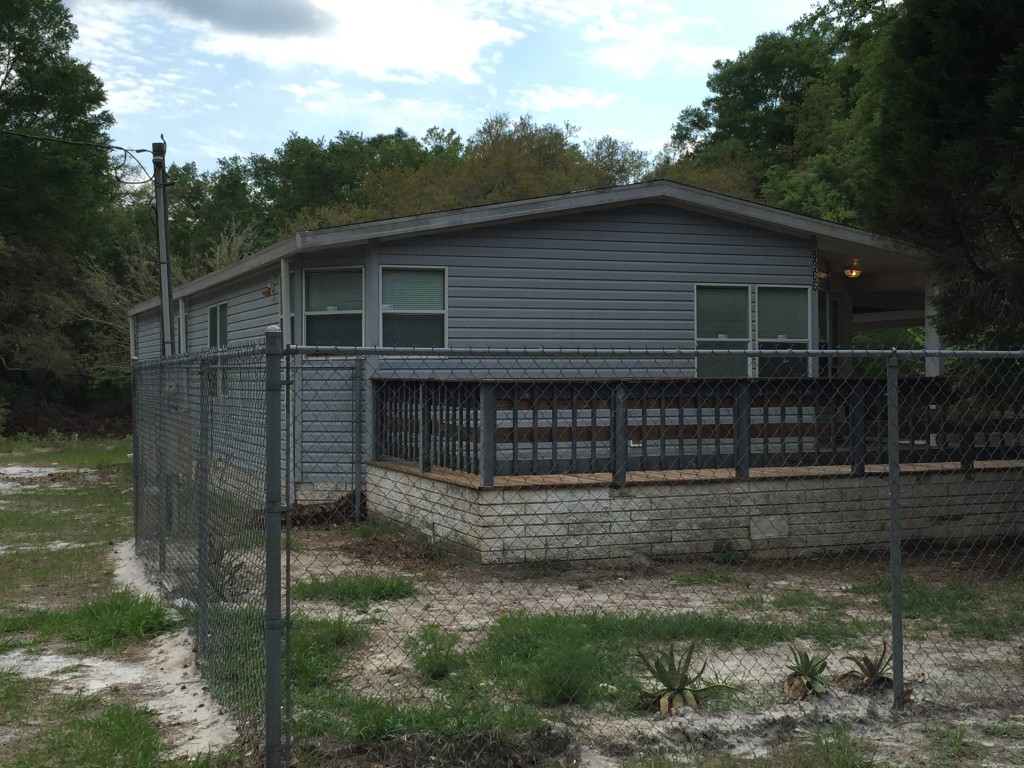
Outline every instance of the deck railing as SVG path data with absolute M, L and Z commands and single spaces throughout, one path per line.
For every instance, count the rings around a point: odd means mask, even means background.
M 852 474 L 863 473 L 867 465 L 888 463 L 885 380 L 870 379 L 685 379 L 551 381 L 375 379 L 374 384 L 376 409 L 374 458 L 416 462 L 421 470 L 448 469 L 480 476 L 481 486 L 492 486 L 495 476 L 610 474 L 612 484 L 625 484 L 627 472 L 729 468 L 742 479 L 755 467 L 847 466 Z M 939 378 L 904 378 L 899 381 L 900 462 L 959 462 L 966 471 L 975 461 L 1024 458 L 1024 417 L 1020 403 L 986 401 L 985 408 L 967 408 L 947 380 Z

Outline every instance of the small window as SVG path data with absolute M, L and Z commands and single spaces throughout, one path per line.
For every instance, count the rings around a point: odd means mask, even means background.
M 342 346 L 357 347 L 363 344 L 363 282 L 361 269 L 351 270 L 312 271 L 305 272 L 305 334 L 306 344 L 314 346 Z
M 750 306 L 749 289 L 745 286 L 696 286 L 695 293 L 696 346 L 698 350 L 746 350 L 750 342 Z M 742 355 L 699 355 L 697 361 L 697 375 L 703 377 L 744 377 L 749 375 L 748 358 Z
M 808 350 L 810 339 L 809 297 L 807 288 L 787 287 L 758 287 L 757 292 L 757 347 L 762 350 Z M 759 357 L 758 362 L 758 375 L 762 377 L 800 377 L 808 375 L 810 359 L 806 357 Z
M 446 314 L 445 269 L 402 269 L 386 268 L 382 270 L 381 291 L 382 321 L 382 345 L 388 347 L 431 348 L 442 348 L 446 346 Z
M 209 310 L 209 323 L 208 327 L 209 333 L 209 349 L 226 349 L 228 345 L 228 307 L 227 303 L 222 303 L 218 305 L 211 306 Z

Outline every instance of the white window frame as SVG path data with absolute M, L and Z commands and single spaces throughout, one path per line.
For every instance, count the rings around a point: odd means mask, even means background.
M 303 344 L 308 345 L 307 334 L 308 324 L 305 319 L 312 316 L 327 316 L 360 314 L 360 330 L 358 347 L 363 347 L 365 343 L 366 318 L 365 271 L 362 266 L 348 266 L 342 267 L 304 268 L 301 272 L 301 285 L 300 300 L 302 304 L 302 311 L 303 321 L 302 326 Z M 307 306 L 309 293 L 308 288 L 308 275 L 315 274 L 330 273 L 333 272 L 359 272 L 360 294 L 361 308 L 357 310 L 334 310 L 308 311 Z
M 754 287 L 754 303 L 751 309 L 751 317 L 753 336 L 752 340 L 755 349 L 761 349 L 761 343 L 781 342 L 791 342 L 795 345 L 803 344 L 803 349 L 811 349 L 811 344 L 813 340 L 812 331 L 812 300 L 813 292 L 811 286 L 806 286 L 787 284 L 759 284 Z M 760 332 L 760 291 L 773 289 L 804 290 L 806 298 L 806 337 L 797 339 L 774 339 L 762 338 Z M 807 356 L 807 368 L 805 375 L 809 376 L 811 368 L 811 359 Z M 757 364 L 757 358 L 753 358 L 754 362 L 754 376 L 758 375 Z
M 736 283 L 694 283 L 693 299 L 695 345 L 698 349 L 701 343 L 713 343 L 717 341 L 739 342 L 745 341 L 748 352 L 753 349 L 754 339 L 752 294 L 755 287 L 748 284 Z M 742 289 L 746 291 L 746 339 L 732 339 L 724 340 L 717 337 L 701 337 L 697 307 L 697 293 L 700 288 L 719 288 Z M 753 376 L 753 355 L 747 355 L 747 377 Z
M 209 307 L 207 312 L 208 330 L 207 338 L 209 350 L 222 350 L 227 349 L 230 336 L 230 319 L 228 301 L 215 303 Z M 219 319 L 221 307 L 224 308 L 225 319 L 224 330 L 225 334 L 223 339 L 220 338 L 220 326 Z M 216 332 L 218 344 L 212 344 L 210 341 L 214 334 L 214 328 Z M 214 316 L 216 313 L 216 322 L 214 322 Z
M 379 266 L 378 279 L 378 327 L 380 331 L 380 346 L 389 348 L 384 339 L 384 314 L 435 315 L 443 315 L 443 344 L 437 349 L 449 349 L 449 329 L 448 325 L 449 297 L 448 267 L 431 265 L 403 265 L 383 264 Z M 383 298 L 383 274 L 385 270 L 404 271 L 427 271 L 442 272 L 443 278 L 443 310 L 403 310 L 385 309 Z

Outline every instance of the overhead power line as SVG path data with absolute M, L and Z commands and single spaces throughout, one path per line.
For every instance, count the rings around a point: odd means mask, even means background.
M 140 168 L 145 177 L 143 180 L 128 180 L 122 177 L 118 177 L 118 182 L 126 184 L 147 184 L 153 182 L 153 177 L 141 160 L 137 157 L 137 153 L 153 154 L 150 149 L 142 148 L 129 148 L 116 145 L 76 140 L 42 134 L 33 134 L 4 128 L 0 128 L 0 133 L 24 139 L 48 142 L 103 150 L 109 152 L 123 152 L 123 158 L 115 171 L 122 171 L 131 160 Z

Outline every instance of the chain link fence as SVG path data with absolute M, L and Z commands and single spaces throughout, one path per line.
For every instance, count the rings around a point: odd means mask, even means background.
M 920 716 L 1024 705 L 1021 652 L 1024 612 L 1020 538 L 1024 521 L 1024 355 L 1005 353 L 808 353 L 781 349 L 757 352 L 482 351 L 383 355 L 297 348 L 287 354 L 287 490 L 290 513 L 286 608 L 292 624 L 288 667 L 289 719 L 298 751 L 319 758 L 367 753 L 389 765 L 528 764 L 581 747 L 617 757 L 653 749 L 727 748 L 757 754 L 803 722 L 882 723 L 892 708 Z
M 256 745 L 264 732 L 264 635 L 265 557 L 264 509 L 265 499 L 267 358 L 264 346 L 134 363 L 134 435 L 135 549 L 151 580 L 186 621 L 195 639 L 198 665 L 207 679 L 213 698 L 234 714 L 244 740 Z
M 136 546 L 149 574 L 189 622 L 212 694 L 237 714 L 248 741 L 266 736 L 268 765 L 289 757 L 319 763 L 362 759 L 392 765 L 521 765 L 589 750 L 609 757 L 710 747 L 758 755 L 802 725 L 832 721 L 871 732 L 892 723 L 891 709 L 920 721 L 986 710 L 997 718 L 1024 703 L 1021 653 L 1024 607 L 1020 542 L 1024 485 L 1024 355 L 1005 353 L 904 353 L 493 351 L 399 354 L 295 348 L 279 363 L 274 349 L 260 347 L 135 365 Z M 895 760 L 914 763 L 914 741 L 905 727 L 889 739 Z M 283 748 L 276 674 L 281 627 L 285 631 Z M 286 491 L 285 548 L 278 538 L 278 477 Z M 275 606 L 279 570 L 285 599 L 283 623 Z

